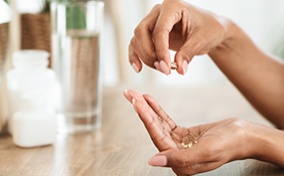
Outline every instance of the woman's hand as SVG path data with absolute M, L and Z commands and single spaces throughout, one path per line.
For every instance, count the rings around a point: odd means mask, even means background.
M 233 22 L 226 18 L 196 7 L 181 0 L 164 0 L 162 4 L 155 6 L 152 10 L 140 23 L 135 30 L 135 34 L 130 43 L 129 48 L 129 61 L 136 72 L 140 72 L 142 68 L 143 63 L 166 74 L 170 74 L 171 58 L 170 59 L 169 49 L 177 51 L 174 59 L 177 65 L 177 72 L 180 74 L 186 74 L 188 64 L 195 55 L 201 55 L 207 53 L 219 68 L 226 76 L 240 91 L 255 108 L 265 117 L 273 123 L 280 129 L 284 129 L 284 123 L 283 119 L 284 115 L 284 88 L 284 81 L 283 77 L 284 73 L 284 62 L 264 52 L 258 47 L 254 43 L 246 33 Z
M 153 142 L 160 152 L 149 160 L 149 164 L 153 166 L 171 167 L 176 174 L 180 176 L 190 175 L 208 171 L 215 169 L 230 161 L 248 158 L 254 158 L 278 164 L 284 166 L 284 157 L 280 156 L 283 146 L 283 132 L 263 126 L 250 123 L 240 119 L 232 118 L 220 121 L 214 123 L 206 124 L 188 128 L 177 126 L 173 120 L 169 116 L 160 106 L 154 98 L 149 95 L 142 95 L 132 90 L 128 90 L 124 92 L 125 97 L 133 104 L 135 110 L 144 124 Z M 272 135 L 275 140 L 271 141 Z
M 179 127 L 175 123 L 160 106 L 152 96 L 148 95 L 142 95 L 132 90 L 128 90 L 124 94 L 129 101 L 133 103 L 134 108 L 143 122 L 153 142 L 160 152 L 148 161 L 151 166 L 162 166 L 171 167 L 177 175 L 189 175 L 203 172 L 215 169 L 232 160 L 244 158 L 250 151 L 250 145 L 246 143 L 246 133 L 245 135 L 246 122 L 236 119 L 230 119 L 210 124 L 202 125 L 189 128 Z
M 181 74 L 186 74 L 188 64 L 195 55 L 200 55 L 208 53 L 222 43 L 226 38 L 226 36 L 229 20 L 223 17 L 214 14 L 208 11 L 199 8 L 180 0 L 164 0 L 161 5 L 156 5 L 151 11 L 140 23 L 135 30 L 135 34 L 130 43 L 129 48 L 129 61 L 136 72 L 140 72 L 142 68 L 142 62 L 149 66 L 158 70 L 166 74 L 170 74 L 171 58 L 170 59 L 169 49 L 177 51 L 175 57 L 175 61 L 177 64 L 177 72 Z

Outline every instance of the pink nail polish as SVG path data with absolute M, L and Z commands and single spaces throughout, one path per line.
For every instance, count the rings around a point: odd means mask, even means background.
M 170 73 L 170 71 L 169 66 L 165 63 L 166 62 L 162 60 L 161 62 L 160 60 L 160 63 L 161 71 L 167 75 L 171 74 Z
M 153 63 L 155 64 L 154 65 L 157 70 L 161 72 L 162 72 L 160 66 L 159 62 L 157 61 Z
M 132 100 L 132 104 L 136 113 L 138 113 L 138 110 L 136 106 L 136 102 L 137 100 L 133 98 Z
M 167 164 L 167 160 L 166 156 L 162 155 L 157 155 L 149 159 L 148 164 L 152 166 L 166 166 Z
M 132 100 L 133 101 L 131 101 L 134 106 L 136 102 L 136 101 L 133 97 Z
M 132 103 L 132 97 L 129 95 L 128 90 L 124 90 L 123 95 L 124 93 L 124 95 L 127 99 L 128 100 Z
M 136 73 L 139 73 L 139 70 L 136 64 L 134 63 L 131 65 L 133 69 L 134 69 Z
M 188 69 L 188 64 L 186 60 L 184 60 L 182 65 L 183 71 L 183 75 L 185 75 Z

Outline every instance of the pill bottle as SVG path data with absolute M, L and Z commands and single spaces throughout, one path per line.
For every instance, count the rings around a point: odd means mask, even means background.
M 17 145 L 25 147 L 32 147 L 41 145 L 45 145 L 51 141 L 50 136 L 45 134 L 55 135 L 54 128 L 45 129 L 39 127 L 44 125 L 44 123 L 54 126 L 56 121 L 54 117 L 55 115 L 57 100 L 57 89 L 56 76 L 53 70 L 48 68 L 48 59 L 49 53 L 42 50 L 20 50 L 13 53 L 13 68 L 7 72 L 7 86 L 9 95 L 11 114 L 9 121 L 9 132 L 13 135 L 13 139 L 17 139 Z M 30 140 L 37 140 L 38 136 L 49 136 L 47 141 L 43 139 L 38 142 Z M 37 136 L 31 136 L 27 134 L 33 134 Z M 24 141 L 29 139 L 29 142 Z

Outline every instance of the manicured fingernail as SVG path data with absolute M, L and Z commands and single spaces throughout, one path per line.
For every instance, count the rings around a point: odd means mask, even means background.
M 136 113 L 138 113 L 138 110 L 136 106 L 136 101 L 137 101 L 134 97 L 132 100 L 132 104 Z
M 131 102 L 133 103 L 131 104 L 135 104 L 136 102 L 137 101 L 133 98 Z
M 134 63 L 131 65 L 133 69 L 134 69 L 136 73 L 139 73 L 139 70 L 136 64 Z
M 160 66 L 159 62 L 157 61 L 153 63 L 155 64 L 154 65 L 157 70 L 161 72 L 162 72 Z
M 127 88 L 126 90 L 123 91 L 124 96 L 130 101 L 132 101 L 132 99 L 128 92 Z
M 184 60 L 182 65 L 183 71 L 183 75 L 185 75 L 188 69 L 188 64 L 186 60 Z
M 170 74 L 170 70 L 168 65 L 162 60 L 161 62 L 160 60 L 160 66 L 161 70 L 164 74 L 169 75 Z
M 167 164 L 167 160 L 166 156 L 162 155 L 157 155 L 149 159 L 148 164 L 152 166 L 166 166 Z

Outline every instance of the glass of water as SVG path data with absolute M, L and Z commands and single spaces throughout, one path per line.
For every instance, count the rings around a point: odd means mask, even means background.
M 58 109 L 58 132 L 68 133 L 89 132 L 93 131 L 101 126 L 102 96 L 101 67 L 101 35 L 103 23 L 103 18 L 104 4 L 102 1 L 92 0 L 65 0 L 61 1 L 52 1 L 51 6 L 52 14 L 51 18 L 52 24 L 52 68 L 55 70 L 59 84 L 60 90 L 60 99 Z

